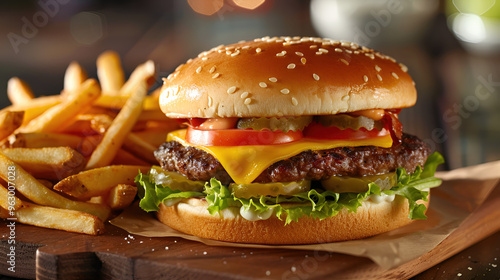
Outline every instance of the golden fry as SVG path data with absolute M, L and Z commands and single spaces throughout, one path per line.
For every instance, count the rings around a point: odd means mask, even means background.
M 109 195 L 107 201 L 108 205 L 114 210 L 120 210 L 125 208 L 129 206 L 134 200 L 137 194 L 137 188 L 135 185 L 123 184 L 119 184 L 110 190 Z
M 76 115 L 87 109 L 100 95 L 100 90 L 97 82 L 93 79 L 89 79 L 75 92 L 67 99 L 63 102 L 47 110 L 41 115 L 27 124 L 26 126 L 21 128 L 19 132 L 54 132 L 61 131 L 72 123 L 67 120 L 72 120 Z
M 102 95 L 95 101 L 94 105 L 106 108 L 115 109 L 121 109 L 129 98 L 128 96 L 116 96 L 106 95 Z M 143 109 L 146 110 L 158 110 L 160 109 L 158 101 L 158 98 L 153 96 L 146 96 L 146 97 L 143 104 Z
M 84 171 L 66 178 L 58 182 L 53 188 L 53 189 L 64 193 L 80 200 L 87 200 L 93 197 L 100 196 L 108 193 L 110 189 L 119 184 L 133 184 L 135 176 L 137 175 L 139 170 L 142 172 L 147 172 L 150 168 L 150 166 L 141 166 L 120 165 L 116 166 L 108 166 Z
M 121 149 L 120 149 L 111 163 L 111 165 L 137 165 L 146 166 L 151 164 L 137 157 L 131 153 L 125 150 Z
M 127 135 L 125 140 L 123 144 L 123 148 L 127 150 L 136 156 L 145 160 L 154 165 L 157 161 L 154 156 L 154 152 L 156 149 L 156 147 L 147 142 L 143 140 L 139 137 L 132 133 L 132 134 Z
M 143 84 L 145 81 L 148 89 L 154 82 L 155 74 L 155 66 L 153 61 L 149 60 L 148 61 L 136 67 L 136 68 L 132 73 L 129 78 L 125 83 L 120 90 L 120 95 L 125 96 L 129 96 L 133 93 L 136 92 L 139 87 L 143 87 Z
M 156 147 L 158 147 L 163 143 L 165 142 L 166 138 L 167 135 L 170 130 L 166 130 L 162 129 L 160 130 L 147 130 L 135 132 L 133 134 L 138 137 Z M 177 124 L 174 129 L 178 129 L 178 125 Z
M 15 211 L 22 207 L 22 201 L 18 198 L 15 195 L 15 191 L 9 193 L 8 187 L 4 186 L 5 185 L 0 184 L 0 207 L 7 210 L 11 211 Z M 15 187 L 13 184 L 11 187 L 13 190 Z
M 86 169 L 90 169 L 109 165 L 122 145 L 126 137 L 130 132 L 138 118 L 142 110 L 142 103 L 147 92 L 147 88 L 144 81 L 139 88 L 132 94 L 127 102 L 118 114 L 106 132 L 103 138 L 92 154 L 87 164 Z
M 13 133 L 14 131 L 20 127 L 23 121 L 24 113 L 24 111 L 1 111 L 0 114 L 0 140 L 2 140 Z
M 93 215 L 98 216 L 102 221 L 106 220 L 111 210 L 106 206 L 71 200 L 62 196 L 47 188 L 15 162 L 14 162 L 4 155 L 0 153 L 0 177 L 6 181 L 9 177 L 13 176 L 16 190 L 28 199 L 35 203 L 47 206 L 69 209 L 86 212 Z
M 18 222 L 35 226 L 54 229 L 63 230 L 71 232 L 82 233 L 92 235 L 97 235 L 104 232 L 104 222 L 98 217 L 85 212 L 67 209 L 63 209 L 45 206 L 41 206 L 33 203 L 23 202 L 23 207 L 14 212 Z
M 106 51 L 100 55 L 97 60 L 97 72 L 100 84 L 101 84 L 103 95 L 115 95 L 119 94 L 120 90 L 124 84 L 125 80 L 125 75 L 121 63 L 119 55 L 113 51 Z
M 29 148 L 13 148 L 0 150 L 0 153 L 2 153 L 18 164 L 36 178 L 52 180 L 60 180 L 81 171 L 85 166 L 86 161 L 84 157 L 75 150 L 69 147 L 64 147 Z
M 66 96 L 74 94 L 87 79 L 87 74 L 86 72 L 78 62 L 74 61 L 72 62 L 71 62 L 66 70 L 64 78 L 64 86 L 63 95 Z
M 37 117 L 50 108 L 60 103 L 62 99 L 58 94 L 53 96 L 44 96 L 33 99 L 28 102 L 21 104 L 12 105 L 0 110 L 0 113 L 3 113 L 5 111 L 24 111 L 23 125 L 25 125 L 33 119 Z
M 16 77 L 12 77 L 14 78 L 9 79 L 7 87 L 7 94 L 9 99 L 13 105 L 15 105 L 24 104 L 30 102 L 33 98 L 34 100 L 34 95 L 29 85 L 22 80 Z
M 0 146 L 2 148 L 37 148 L 50 147 L 67 146 L 77 150 L 80 146 L 83 138 L 75 135 L 64 134 L 48 133 L 17 133 L 8 137 Z

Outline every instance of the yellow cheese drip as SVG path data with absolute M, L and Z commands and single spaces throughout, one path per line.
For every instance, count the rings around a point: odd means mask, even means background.
M 188 143 L 185 139 L 186 129 L 181 129 L 169 133 L 167 137 L 167 141 L 176 141 L 185 146 L 191 146 L 205 151 L 211 154 L 218 160 L 234 181 L 238 184 L 245 184 L 253 182 L 264 170 L 277 161 L 289 158 L 302 152 L 308 150 L 322 150 L 350 146 L 376 146 L 386 148 L 391 147 L 393 142 L 390 135 L 361 140 L 322 140 L 306 138 L 291 143 L 276 145 L 256 145 L 234 146 L 199 146 Z

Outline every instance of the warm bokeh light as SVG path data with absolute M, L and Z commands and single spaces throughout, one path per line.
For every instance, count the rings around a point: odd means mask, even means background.
M 264 0 L 233 0 L 234 3 L 239 7 L 251 10 L 255 9 L 261 5 L 266 1 Z
M 224 0 L 188 0 L 187 2 L 194 11 L 200 14 L 207 15 L 212 15 L 218 11 L 222 8 L 224 4 Z

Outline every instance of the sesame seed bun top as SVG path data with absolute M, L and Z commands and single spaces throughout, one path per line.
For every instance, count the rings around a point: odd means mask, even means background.
M 164 80 L 160 102 L 161 109 L 168 117 L 177 118 L 258 117 L 335 114 L 370 109 L 388 109 L 409 107 L 415 104 L 417 96 L 413 81 L 407 72 L 407 68 L 390 57 L 354 43 L 317 38 L 283 37 L 266 37 L 252 41 L 216 47 L 181 65 Z

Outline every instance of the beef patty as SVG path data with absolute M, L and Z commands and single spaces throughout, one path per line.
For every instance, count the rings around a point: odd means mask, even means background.
M 335 175 L 342 176 L 357 176 L 383 174 L 393 171 L 399 167 L 404 167 L 408 173 L 413 173 L 417 166 L 423 166 L 430 153 L 430 148 L 421 140 L 414 135 L 403 134 L 402 143 L 388 148 L 384 148 L 372 146 L 344 147 L 316 151 L 308 150 L 287 159 L 279 161 L 271 165 L 258 176 L 254 182 L 290 182 L 304 179 L 311 180 L 323 180 Z M 167 171 L 177 171 L 183 174 L 191 180 L 209 181 L 213 176 L 224 184 L 228 184 L 233 181 L 218 160 L 208 153 L 193 147 L 186 147 L 175 141 L 169 141 L 161 145 L 155 152 L 155 156 L 163 169 Z

